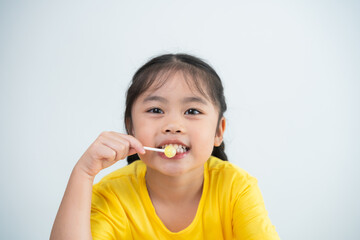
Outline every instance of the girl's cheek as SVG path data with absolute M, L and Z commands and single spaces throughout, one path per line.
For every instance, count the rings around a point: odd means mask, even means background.
M 134 132 L 135 132 L 134 136 L 143 144 L 153 144 L 154 138 L 154 131 L 152 131 L 151 127 L 147 127 L 143 125 L 139 125 L 135 130 Z

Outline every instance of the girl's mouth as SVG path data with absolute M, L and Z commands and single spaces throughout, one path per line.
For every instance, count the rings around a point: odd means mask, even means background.
M 160 147 L 163 149 L 164 149 L 168 146 L 170 145 L 176 149 L 176 153 L 178 154 L 185 153 L 188 151 L 189 151 L 190 148 L 184 145 L 178 144 L 166 144 Z

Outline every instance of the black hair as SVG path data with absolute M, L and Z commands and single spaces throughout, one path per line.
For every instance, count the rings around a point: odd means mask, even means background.
M 227 108 L 225 99 L 223 86 L 220 78 L 213 68 L 203 60 L 194 56 L 186 54 L 164 54 L 151 59 L 139 69 L 137 71 L 134 75 L 130 86 L 126 94 L 126 106 L 124 118 L 125 127 L 128 134 L 132 134 L 133 130 L 131 113 L 132 107 L 136 99 L 151 86 L 156 83 L 155 88 L 161 87 L 169 77 L 178 72 L 183 73 L 184 77 L 188 84 L 193 82 L 199 92 L 212 101 L 217 106 L 219 111 L 218 126 L 223 115 Z M 213 148 L 212 155 L 221 159 L 227 162 L 227 156 L 225 153 L 225 146 L 223 141 L 220 146 Z M 128 164 L 129 164 L 136 160 L 140 159 L 138 155 L 136 154 L 127 157 Z

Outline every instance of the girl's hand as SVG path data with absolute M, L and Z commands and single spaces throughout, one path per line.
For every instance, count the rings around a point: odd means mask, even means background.
M 125 158 L 130 155 L 137 153 L 145 154 L 143 146 L 137 139 L 130 135 L 123 134 L 111 131 L 106 131 L 101 133 L 98 137 L 90 146 L 82 156 L 79 160 L 76 167 L 80 168 L 81 171 L 83 171 L 91 177 L 95 177 L 101 170 L 110 166 L 117 162 L 117 161 Z

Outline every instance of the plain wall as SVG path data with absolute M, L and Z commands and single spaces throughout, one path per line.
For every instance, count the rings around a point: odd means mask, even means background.
M 228 105 L 225 141 L 230 161 L 244 169 L 257 178 L 271 219 L 282 239 L 302 240 L 307 239 L 360 239 L 360 186 L 360 147 L 360 90 L 360 5 L 358 1 L 285 1 L 166 1 L 155 0 L 151 1 L 0 1 L 0 157 L 1 163 L 0 186 L 0 239 L 49 239 L 50 231 L 72 169 L 79 158 L 102 131 L 124 132 L 123 119 L 125 93 L 133 73 L 151 57 L 164 53 L 181 52 L 193 54 L 204 59 L 212 65 L 223 80 Z M 123 161 L 100 173 L 95 181 L 127 163 Z

